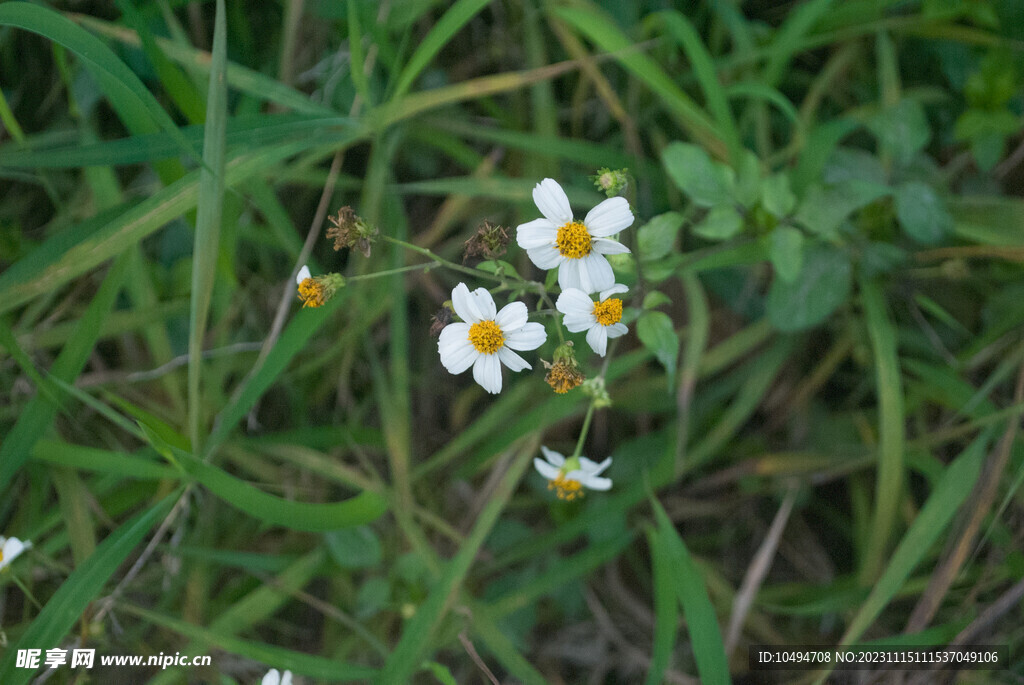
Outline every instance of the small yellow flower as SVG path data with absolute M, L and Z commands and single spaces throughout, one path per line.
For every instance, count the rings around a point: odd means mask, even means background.
M 303 301 L 303 307 L 310 307 L 314 308 L 322 306 L 330 299 L 339 288 L 344 286 L 345 280 L 340 274 L 328 274 L 313 278 L 308 268 L 305 264 L 300 270 L 296 277 L 299 298 Z

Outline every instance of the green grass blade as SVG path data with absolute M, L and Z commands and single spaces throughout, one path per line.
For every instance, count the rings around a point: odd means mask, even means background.
M 887 312 L 883 291 L 876 283 L 865 279 L 861 283 L 861 298 L 864 309 L 865 321 L 874 353 L 878 400 L 879 440 L 874 512 L 867 550 L 860 572 L 861 581 L 868 584 L 874 580 L 880 571 L 892 537 L 903 485 L 904 467 L 905 422 L 903 396 L 903 386 L 899 364 L 895 328 Z
M 345 501 L 321 504 L 289 501 L 266 493 L 215 466 L 206 463 L 181 450 L 173 450 L 174 460 L 195 480 L 217 497 L 232 506 L 265 523 L 283 526 L 293 530 L 312 531 L 325 531 L 351 527 L 372 522 L 384 514 L 388 507 L 383 497 L 376 493 L 365 491 Z
M 509 674 L 526 685 L 548 685 L 547 679 L 520 654 L 512 640 L 505 635 L 492 617 L 485 606 L 474 603 L 471 606 L 471 620 L 474 634 L 480 638 L 495 657 L 505 668 Z
M 181 477 L 181 471 L 141 455 L 134 455 L 97 448 L 71 444 L 63 441 L 44 439 L 38 441 L 32 452 L 32 458 L 47 463 L 91 472 L 115 474 L 122 477 L 143 480 L 152 480 L 177 479 Z
M 652 561 L 653 589 L 655 624 L 650 668 L 644 685 L 657 685 L 664 682 L 665 671 L 669 668 L 678 630 L 678 602 L 675 588 L 674 577 L 676 570 L 673 566 L 673 559 L 670 552 L 663 543 L 661 535 L 653 530 L 648 530 L 647 535 Z
M 210 80 L 207 102 L 203 155 L 204 166 L 200 171 L 196 226 L 193 255 L 190 319 L 188 379 L 189 432 L 194 452 L 200 450 L 203 419 L 200 389 L 203 343 L 214 283 L 218 256 L 225 184 L 225 142 L 227 111 L 227 95 L 225 77 L 226 51 L 226 25 L 224 0 L 217 0 Z
M 7 685 L 25 685 L 34 675 L 32 670 L 15 667 L 18 648 L 39 648 L 45 645 L 59 645 L 67 632 L 72 628 L 88 605 L 102 591 L 108 580 L 157 522 L 166 515 L 179 494 L 175 493 L 132 518 L 108 536 L 88 559 L 69 575 L 35 618 L 16 644 L 7 649 L 0 663 L 0 681 Z
M 98 39 L 60 14 L 42 6 L 19 2 L 11 2 L 0 6 L 0 24 L 20 28 L 40 35 L 68 49 L 79 57 L 96 78 L 111 104 L 127 127 L 138 131 L 142 122 L 151 122 L 153 131 L 161 129 L 170 134 L 186 153 L 194 157 L 195 152 L 178 130 L 173 121 L 138 77 L 105 45 Z
M 401 638 L 388 659 L 377 682 L 383 685 L 408 682 L 425 656 L 435 632 L 462 584 L 467 573 L 481 546 L 493 527 L 534 456 L 539 445 L 539 436 L 525 440 L 478 517 L 470 533 L 454 557 L 446 565 L 440 577 L 435 583 L 426 599 L 418 608 L 412 619 L 406 623 Z
M 114 263 L 96 294 L 80 319 L 68 341 L 50 369 L 50 376 L 70 384 L 80 374 L 93 350 L 103 322 L 110 312 L 120 291 L 128 260 L 123 256 Z M 35 442 L 47 432 L 59 408 L 50 399 L 63 395 L 47 384 L 51 397 L 47 397 L 42 392 L 33 398 L 21 412 L 17 422 L 0 445 L 0 491 L 6 491 L 14 475 L 29 458 Z
M 658 530 L 658 545 L 670 557 L 676 594 L 681 604 L 701 682 L 707 685 L 728 685 L 731 681 L 719 623 L 703 578 L 671 520 L 658 501 L 652 496 L 650 500 L 654 511 Z
M 776 87 L 784 76 L 786 68 L 794 56 L 804 49 L 802 42 L 818 20 L 823 17 L 833 3 L 833 0 L 812 0 L 797 6 L 787 17 L 775 36 L 764 71 L 764 82 L 771 87 Z
M 489 4 L 490 0 L 456 0 L 445 12 L 419 44 L 400 74 L 394 89 L 393 100 L 400 99 L 408 92 L 415 80 L 437 54 L 454 36 L 464 25 Z

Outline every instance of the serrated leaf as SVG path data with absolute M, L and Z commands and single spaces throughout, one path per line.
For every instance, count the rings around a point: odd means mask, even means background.
M 855 180 L 829 186 L 815 185 L 809 189 L 795 216 L 796 221 L 814 233 L 827 237 L 834 237 L 840 225 L 856 210 L 867 205 L 890 192 L 887 186 Z
M 661 258 L 673 250 L 675 243 L 676 236 L 683 223 L 684 219 L 682 215 L 676 212 L 666 212 L 653 218 L 638 229 L 637 235 L 639 256 L 645 260 L 653 260 Z
M 852 272 L 850 260 L 845 252 L 827 245 L 820 245 L 807 251 L 803 268 L 799 279 L 789 283 L 777 277 L 773 282 L 767 298 L 767 310 L 770 320 L 777 330 L 788 332 L 809 328 L 823 321 L 848 299 L 851 290 Z
M 945 204 L 933 188 L 923 182 L 913 181 L 900 186 L 896 191 L 895 200 L 897 214 L 901 227 L 912 238 L 921 244 L 936 244 L 951 234 L 953 227 L 953 220 L 946 208 Z
M 647 311 L 638 319 L 637 334 L 643 345 L 654 354 L 657 359 L 666 369 L 670 387 L 675 376 L 679 347 L 679 340 L 673 322 L 667 314 L 657 311 Z
M 792 283 L 799 275 L 803 267 L 804 245 L 803 233 L 798 229 L 791 226 L 778 226 L 772 233 L 769 240 L 769 256 L 777 276 L 784 281 Z
M 760 190 L 762 204 L 767 211 L 778 218 L 786 217 L 796 208 L 796 198 L 791 189 L 788 174 L 780 173 L 768 177 L 762 182 Z
M 382 557 L 382 548 L 379 540 L 371 528 L 365 525 L 353 528 L 331 531 L 325 534 L 324 538 L 331 557 L 339 566 L 350 569 L 374 567 L 381 563 Z
M 735 181 L 731 169 L 713 161 L 705 150 L 695 145 L 678 142 L 674 142 L 666 147 L 662 155 L 663 163 L 671 179 L 695 204 L 707 207 L 733 202 Z
M 915 100 L 903 99 L 898 103 L 881 111 L 868 121 L 867 125 L 879 142 L 881 148 L 893 155 L 896 160 L 904 164 L 909 162 L 931 140 L 931 131 L 921 103 Z
M 742 231 L 744 222 L 743 218 L 735 208 L 729 205 L 721 205 L 712 208 L 701 222 L 692 229 L 695 234 L 709 240 L 726 240 L 737 235 Z

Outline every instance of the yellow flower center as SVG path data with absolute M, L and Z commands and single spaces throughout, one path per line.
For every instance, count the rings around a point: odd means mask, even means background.
M 548 486 L 549 490 L 555 489 L 558 498 L 568 501 L 584 497 L 584 493 L 581 482 L 574 480 L 568 480 L 564 478 L 564 474 L 560 472 L 556 478 L 549 481 Z
M 499 326 L 493 321 L 488 320 L 473 324 L 470 328 L 468 338 L 476 350 L 483 354 L 495 354 L 504 344 L 505 338 Z
M 569 364 L 562 362 L 556 362 L 550 369 L 546 375 L 545 380 L 553 389 L 556 394 L 564 394 L 581 384 L 585 378 L 578 370 Z
M 562 256 L 571 259 L 579 259 L 590 254 L 592 247 L 592 239 L 584 224 L 579 222 L 569 222 L 558 229 L 556 240 L 556 247 Z
M 312 278 L 305 278 L 298 286 L 298 292 L 299 298 L 304 302 L 303 307 L 320 307 L 326 302 L 327 298 L 326 288 L 318 281 Z
M 594 304 L 593 313 L 598 323 L 607 326 L 617 323 L 622 319 L 622 301 L 617 298 L 610 298 L 602 302 L 598 302 Z

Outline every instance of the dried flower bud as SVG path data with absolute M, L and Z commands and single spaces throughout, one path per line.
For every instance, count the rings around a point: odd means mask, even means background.
M 344 248 L 357 249 L 366 257 L 370 257 L 372 245 L 378 232 L 376 228 L 370 227 L 362 218 L 357 215 L 351 207 L 345 206 L 338 210 L 337 214 L 329 217 L 331 224 L 327 231 L 327 237 L 334 240 L 334 250 L 340 250 Z
M 573 350 L 573 344 L 570 340 L 557 347 L 554 353 L 554 363 L 542 362 L 548 370 L 545 380 L 557 394 L 564 394 L 583 383 L 586 376 L 581 372 Z
M 594 406 L 599 409 L 609 407 L 613 404 L 610 397 L 606 389 L 604 379 L 601 375 L 595 378 L 586 380 L 582 385 L 582 390 L 584 394 L 594 399 Z
M 431 318 L 431 325 L 429 333 L 432 338 L 437 338 L 440 334 L 444 327 L 453 321 L 453 313 L 450 301 L 444 304 Z
M 477 230 L 473 237 L 466 241 L 464 254 L 463 263 L 469 258 L 481 257 L 486 260 L 495 259 L 505 254 L 510 237 L 507 229 L 500 225 L 493 225 L 485 221 Z
M 608 198 L 624 195 L 629 185 L 629 180 L 628 169 L 624 169 L 612 170 L 606 167 L 598 170 L 597 174 L 591 177 L 597 189 L 605 193 Z

